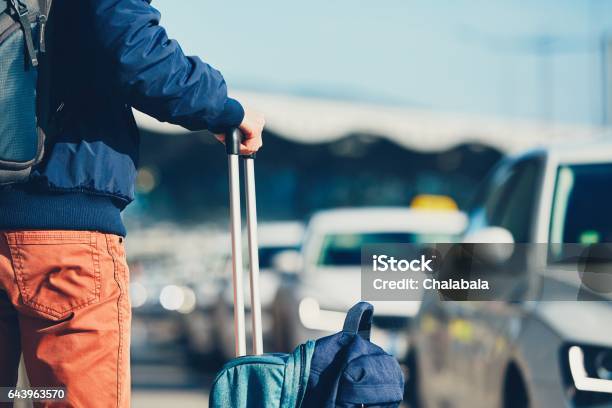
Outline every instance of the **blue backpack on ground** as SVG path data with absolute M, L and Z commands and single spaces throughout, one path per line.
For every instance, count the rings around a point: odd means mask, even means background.
M 45 28 L 47 21 L 47 16 L 51 6 L 51 0 L 0 0 L 0 83 L 2 87 L 0 91 L 0 162 L 0 185 L 24 181 L 28 178 L 32 167 L 42 160 L 45 135 L 40 123 L 47 112 L 45 103 L 47 95 L 41 99 L 41 92 L 46 94 L 47 68 L 45 53 Z
M 400 366 L 396 359 L 378 346 L 370 342 L 370 336 L 373 313 L 373 306 L 365 302 L 360 302 L 351 308 L 347 315 L 342 332 L 317 340 L 313 358 L 311 362 L 307 391 L 302 406 L 306 408 L 357 407 L 398 407 L 403 398 L 404 380 Z
M 302 344 L 289 354 L 278 353 L 239 357 L 227 363 L 213 382 L 209 406 L 213 408 L 246 408 L 263 407 L 267 408 L 332 407 L 398 407 L 402 400 L 404 385 L 403 375 L 396 359 L 369 341 L 373 310 L 373 306 L 365 302 L 361 302 L 349 309 L 342 332 Z

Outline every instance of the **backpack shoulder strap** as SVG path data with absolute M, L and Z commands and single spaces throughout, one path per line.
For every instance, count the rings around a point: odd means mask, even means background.
M 45 139 L 51 139 L 56 132 L 56 124 L 55 110 L 56 106 L 52 106 L 51 66 L 52 62 L 53 47 L 48 47 L 47 43 L 47 39 L 53 36 L 54 17 L 48 17 L 53 13 L 52 6 L 52 0 L 31 0 L 36 2 L 40 8 L 39 47 L 39 53 L 41 61 L 38 73 L 37 100 L 37 113 L 39 130 L 43 133 Z

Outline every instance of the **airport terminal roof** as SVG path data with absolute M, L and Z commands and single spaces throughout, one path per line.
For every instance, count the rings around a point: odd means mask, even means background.
M 461 144 L 476 143 L 492 147 L 506 153 L 510 153 L 543 145 L 560 143 L 570 141 L 597 139 L 610 130 L 601 127 L 543 122 L 532 120 L 491 117 L 460 113 L 444 112 L 418 108 L 378 105 L 374 104 L 276 94 L 245 92 L 236 92 L 233 96 L 266 114 L 266 128 L 279 135 L 303 143 L 325 143 L 353 134 L 364 134 L 385 137 L 409 149 L 427 152 L 443 151 Z M 142 129 L 163 133 L 180 134 L 188 131 L 178 126 L 160 122 L 140 112 L 136 112 L 137 123 Z

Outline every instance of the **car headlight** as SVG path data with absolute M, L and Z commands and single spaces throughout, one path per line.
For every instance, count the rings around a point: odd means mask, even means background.
M 579 346 L 575 345 L 567 348 L 567 355 L 569 370 L 574 387 L 579 391 L 612 394 L 612 349 L 588 346 Z
M 195 309 L 196 303 L 196 297 L 194 292 L 191 288 L 173 285 L 166 285 L 161 291 L 159 301 L 163 308 L 169 311 L 177 311 L 186 314 L 190 313 Z

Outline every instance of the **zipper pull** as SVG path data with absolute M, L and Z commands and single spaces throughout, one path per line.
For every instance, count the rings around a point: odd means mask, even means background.
M 38 17 L 39 25 L 40 25 L 39 30 L 39 50 L 41 54 L 42 54 L 46 53 L 45 32 L 47 19 L 46 15 L 42 14 Z

